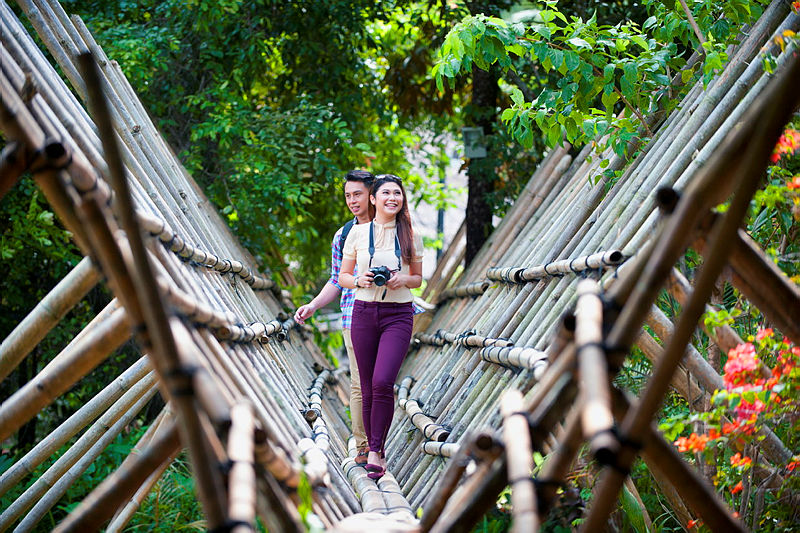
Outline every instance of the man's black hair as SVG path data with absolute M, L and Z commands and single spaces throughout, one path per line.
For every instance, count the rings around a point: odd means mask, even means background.
M 374 181 L 375 177 L 371 172 L 363 170 L 349 170 L 345 176 L 345 185 L 347 181 L 354 181 L 364 183 L 368 190 Z

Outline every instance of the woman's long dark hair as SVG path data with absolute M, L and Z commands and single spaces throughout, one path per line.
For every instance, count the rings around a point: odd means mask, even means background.
M 414 255 L 414 237 L 410 214 L 408 207 L 408 199 L 401 179 L 395 175 L 387 174 L 380 174 L 375 177 L 370 190 L 370 196 L 375 196 L 381 187 L 387 183 L 395 183 L 400 187 L 403 195 L 403 204 L 400 211 L 396 214 L 396 229 L 401 250 L 402 258 L 409 266 Z M 417 251 L 418 256 L 422 251 Z

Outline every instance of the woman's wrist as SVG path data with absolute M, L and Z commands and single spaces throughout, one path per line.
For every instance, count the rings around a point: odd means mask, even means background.
M 357 274 L 353 279 L 354 287 L 355 289 L 360 288 L 358 283 L 359 281 L 359 277 Z

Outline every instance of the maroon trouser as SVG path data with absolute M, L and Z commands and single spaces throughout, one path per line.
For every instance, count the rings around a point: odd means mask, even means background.
M 371 451 L 382 452 L 391 422 L 394 409 L 394 384 L 409 346 L 413 327 L 412 303 L 370 302 L 355 300 L 353 311 L 351 335 L 361 381 L 363 419 L 369 445 Z

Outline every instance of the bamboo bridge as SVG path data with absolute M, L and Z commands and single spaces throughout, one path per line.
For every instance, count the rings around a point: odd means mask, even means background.
M 387 444 L 388 474 L 375 483 L 355 464 L 346 411 L 350 377 L 327 362 L 307 331 L 290 319 L 294 306 L 284 288 L 293 285 L 291 272 L 262 275 L 159 134 L 116 62 L 108 59 L 79 18 L 69 17 L 55 0 L 19 0 L 18 5 L 72 86 L 70 90 L 6 3 L 0 3 L 2 132 L 9 144 L 2 154 L 0 190 L 7 191 L 24 171 L 29 173 L 86 256 L 3 342 L 0 351 L 0 379 L 5 379 L 54 325 L 98 283 L 106 283 L 116 298 L 29 382 L 0 405 L 0 442 L 42 411 L 131 338 L 143 356 L 0 476 L 0 494 L 30 484 L 0 516 L 0 530 L 30 531 L 155 394 L 167 405 L 122 464 L 57 526 L 58 531 L 121 530 L 176 455 L 187 449 L 208 528 L 213 531 L 254 531 L 256 515 L 270 531 L 304 531 L 298 489 L 306 482 L 312 487 L 312 519 L 318 528 L 334 531 L 469 531 L 510 484 L 516 531 L 533 531 L 554 507 L 581 446 L 587 444 L 598 464 L 599 480 L 582 529 L 601 531 L 623 487 L 639 498 L 627 474 L 637 456 L 644 459 L 682 523 L 699 516 L 714 531 L 743 531 L 751 527 L 735 518 L 710 485 L 651 425 L 658 405 L 670 387 L 694 405 L 706 404 L 722 378 L 690 343 L 716 280 L 723 275 L 784 334 L 800 345 L 800 292 L 739 227 L 782 127 L 799 104 L 800 57 L 791 47 L 782 52 L 771 38 L 787 30 L 800 31 L 800 19 L 783 1 L 774 1 L 731 53 L 729 65 L 705 87 L 699 81 L 674 111 L 649 115 L 652 138 L 633 160 L 585 147 L 572 158 L 568 146 L 551 150 L 469 268 L 458 274 L 464 251 L 463 228 L 441 259 L 423 297 L 437 307 L 417 318 L 415 337 L 397 383 L 397 408 Z M 634 344 L 654 363 L 652 375 L 638 399 L 609 386 Z M 792 453 L 766 429 L 758 446 L 776 477 Z M 682 305 L 682 314 L 674 325 L 653 303 L 664 287 Z M 674 268 L 688 246 L 706 259 L 691 281 Z M 723 351 L 741 342 L 730 327 L 706 332 Z M 38 480 L 29 475 L 64 444 L 78 438 Z M 766 74 L 758 57 L 765 47 L 778 56 L 776 73 Z M 620 178 L 592 186 L 604 158 Z M 550 455 L 533 477 L 532 450 Z M 730 208 L 722 215 L 711 209 L 730 197 Z

